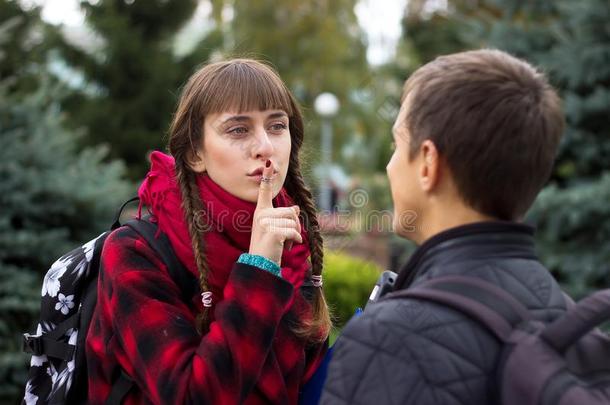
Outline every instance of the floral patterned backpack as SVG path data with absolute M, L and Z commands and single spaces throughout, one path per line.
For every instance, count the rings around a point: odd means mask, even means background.
M 100 269 L 100 257 L 104 242 L 110 233 L 121 226 L 119 219 L 124 206 L 138 198 L 134 198 L 126 202 L 120 209 L 110 230 L 64 255 L 53 264 L 46 274 L 43 281 L 40 320 L 35 334 L 24 333 L 23 351 L 32 354 L 28 378 L 22 403 L 27 405 L 42 404 L 74 404 L 87 403 L 87 368 L 85 356 L 85 340 L 97 299 L 97 281 Z M 133 219 L 124 224 L 140 234 L 159 255 L 167 266 L 173 278 L 181 288 L 185 297 L 192 296 L 192 286 L 196 284 L 178 261 L 166 236 L 158 231 L 157 225 L 145 219 L 139 220 Z M 132 385 L 122 374 L 114 384 L 109 403 L 120 403 Z

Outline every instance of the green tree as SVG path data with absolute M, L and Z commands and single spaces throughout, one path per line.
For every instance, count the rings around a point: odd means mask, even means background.
M 107 155 L 107 148 L 99 147 L 77 151 L 75 146 L 78 136 L 65 128 L 59 105 L 61 92 L 48 76 L 41 76 L 41 86 L 36 92 L 21 96 L 9 96 L 6 83 L 0 81 L 0 207 L 0 321 L 0 403 L 14 403 L 23 392 L 26 374 L 27 357 L 21 353 L 21 333 L 32 330 L 35 319 L 39 314 L 40 290 L 44 274 L 56 258 L 100 233 L 108 227 L 119 204 L 136 188 L 124 180 L 125 166 L 119 162 L 103 163 Z
M 450 2 L 447 10 L 426 11 L 428 6 L 431 2 L 423 0 L 408 2 L 402 22 L 403 41 L 410 44 L 410 48 L 399 47 L 399 51 L 411 50 L 412 68 L 428 62 L 440 55 L 457 52 L 469 47 L 472 38 L 468 38 L 467 31 L 468 24 L 465 16 L 473 12 L 475 6 L 472 2 L 458 1 Z
M 97 2 L 81 1 L 81 5 L 86 14 L 86 22 L 103 44 L 99 50 L 92 46 L 84 50 L 75 46 L 64 47 L 63 56 L 71 67 L 82 73 L 88 86 L 64 103 L 71 115 L 70 120 L 75 126 L 87 128 L 87 140 L 89 144 L 110 144 L 110 156 L 123 159 L 128 165 L 130 178 L 141 178 L 147 168 L 146 153 L 151 150 L 163 148 L 165 135 L 177 100 L 178 89 L 198 64 L 207 61 L 211 52 L 222 43 L 218 31 L 212 31 L 193 51 L 181 56 L 175 54 L 175 38 L 177 33 L 191 18 L 198 2 L 194 0 L 178 1 L 155 0 L 143 1 L 105 0 Z
M 50 50 L 50 44 L 59 41 L 57 29 L 43 22 L 40 18 L 40 9 L 35 7 L 24 11 L 17 1 L 0 0 L 0 80 L 4 83 L 5 91 L 12 93 L 17 92 L 26 93 L 36 88 L 39 80 L 38 73 L 46 65 Z
M 267 0 L 233 1 L 234 17 L 230 23 L 230 35 L 227 41 L 228 53 L 248 54 L 269 60 L 278 70 L 284 79 L 304 104 L 310 106 L 317 95 L 325 91 L 333 92 L 342 99 L 347 99 L 350 91 L 362 83 L 367 77 L 368 69 L 363 31 L 359 26 L 354 12 L 355 0 L 347 0 L 316 2 L 291 0 L 282 2 Z
M 562 188 L 552 185 L 546 188 L 539 197 L 530 215 L 539 228 L 537 234 L 539 252 L 547 265 L 558 279 L 574 296 L 579 297 L 594 289 L 610 288 L 610 209 L 610 171 L 606 171 L 604 175 L 597 180 L 584 182 L 570 187 Z

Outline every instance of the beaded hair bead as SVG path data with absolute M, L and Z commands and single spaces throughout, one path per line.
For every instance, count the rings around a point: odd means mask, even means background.
M 204 307 L 208 307 L 208 308 L 212 306 L 212 292 L 210 291 L 206 291 L 201 294 L 202 298 L 202 302 Z
M 311 277 L 312 285 L 315 287 L 322 287 L 323 283 L 322 279 L 322 275 L 312 275 Z

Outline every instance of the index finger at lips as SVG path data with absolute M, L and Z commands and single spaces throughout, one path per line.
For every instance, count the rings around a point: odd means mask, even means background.
M 267 160 L 265 168 L 263 169 L 261 183 L 260 181 L 259 192 L 257 202 L 257 209 L 266 208 L 273 208 L 272 198 L 273 200 L 273 187 L 274 181 L 273 176 L 274 168 L 272 162 L 269 160 Z

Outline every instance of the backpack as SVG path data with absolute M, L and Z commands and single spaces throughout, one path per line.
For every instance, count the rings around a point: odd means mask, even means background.
M 97 282 L 100 269 L 100 257 L 105 240 L 111 232 L 122 226 L 119 220 L 121 213 L 127 204 L 138 200 L 137 196 L 124 203 L 119 210 L 109 231 L 103 233 L 96 238 L 65 254 L 54 263 L 46 274 L 43 281 L 40 320 L 35 334 L 25 333 L 23 339 L 23 351 L 32 355 L 27 383 L 22 404 L 78 404 L 87 402 L 87 367 L 85 355 L 85 341 L 97 299 Z M 182 266 L 176 257 L 166 236 L 159 231 L 157 225 L 145 218 L 130 220 L 125 224 L 141 235 L 156 252 L 167 266 L 170 274 L 180 288 L 186 301 L 190 300 L 197 285 L 193 278 Z M 108 403 L 120 403 L 134 383 L 122 372 L 114 383 Z
M 610 337 L 596 327 L 610 319 L 610 289 L 598 291 L 575 304 L 566 296 L 568 307 L 566 312 L 548 325 L 533 319 L 526 307 L 500 287 L 479 278 L 458 275 L 434 278 L 412 288 L 388 293 L 383 299 L 413 298 L 431 301 L 457 310 L 483 325 L 500 340 L 502 347 L 493 378 L 492 403 L 506 405 L 606 405 L 610 404 Z

